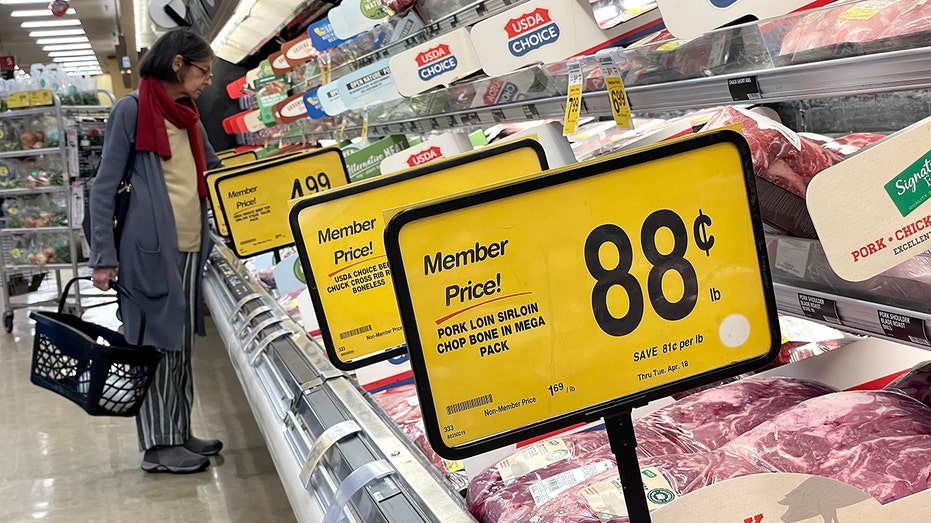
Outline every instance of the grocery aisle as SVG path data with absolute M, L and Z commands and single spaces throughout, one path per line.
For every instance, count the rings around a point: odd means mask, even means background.
M 190 475 L 147 474 L 140 469 L 142 454 L 138 451 L 134 419 L 91 417 L 70 402 L 29 382 L 32 335 L 32 325 L 25 310 L 17 310 L 13 333 L 0 332 L 0 486 L 0 522 L 43 521 L 73 522 L 156 521 L 189 522 L 291 522 L 295 519 L 272 462 L 218 334 L 208 317 L 208 337 L 198 339 L 194 359 L 196 395 L 193 420 L 196 435 L 221 438 L 226 446 L 220 456 L 211 458 L 211 465 L 206 472 Z M 107 325 L 112 319 L 111 307 L 90 310 L 84 319 Z

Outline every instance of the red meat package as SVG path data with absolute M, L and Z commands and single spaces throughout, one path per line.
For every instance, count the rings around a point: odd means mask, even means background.
M 640 462 L 641 475 L 647 495 L 648 505 L 651 510 L 673 501 L 677 497 L 727 479 L 757 473 L 769 472 L 754 462 L 728 451 L 718 450 L 711 452 L 653 457 Z M 614 467 L 601 473 L 566 490 L 550 502 L 534 507 L 526 521 L 537 523 L 629 523 L 618 469 Z
M 915 5 L 916 0 L 865 0 L 857 3 L 847 3 L 831 8 L 815 11 L 800 18 L 798 22 L 785 36 L 780 47 L 780 55 L 788 55 L 813 49 L 845 43 L 861 43 L 873 41 L 886 36 L 905 34 L 906 28 L 919 26 L 920 13 L 913 13 L 900 25 L 896 23 L 899 17 Z M 896 32 L 888 31 L 893 27 L 897 27 Z
M 805 401 L 747 432 L 721 448 L 710 452 L 653 457 L 639 462 L 651 510 L 678 497 L 723 480 L 751 474 L 781 472 L 801 473 L 827 477 L 858 487 L 881 502 L 886 503 L 928 489 L 931 485 L 931 463 L 926 458 L 931 448 L 931 409 L 901 394 L 887 391 L 856 391 L 829 394 Z M 628 523 L 616 468 L 607 470 L 564 491 L 554 500 L 534 507 L 526 521 L 537 523 Z
M 680 457 L 685 454 L 712 450 L 788 408 L 810 398 L 834 392 L 829 388 L 816 383 L 791 378 L 752 377 L 695 393 L 634 421 L 638 456 L 641 462 L 649 462 L 655 457 L 674 454 Z M 561 492 L 578 484 L 616 462 L 605 430 L 569 435 L 525 449 L 477 475 L 470 483 L 467 500 L 470 511 L 481 521 L 499 523 L 523 520 L 531 511 L 557 497 L 562 497 Z
M 918 33 L 931 30 L 931 1 L 927 0 L 916 0 L 904 9 L 880 34 L 880 38 L 897 37 Z
M 738 437 L 723 448 L 774 471 L 810 474 L 834 479 L 859 488 L 882 503 L 886 503 L 931 488 L 931 462 L 927 458 L 931 452 L 931 409 L 914 399 L 891 390 L 839 392 L 807 400 Z
M 869 145 L 886 137 L 886 135 L 877 133 L 852 133 L 821 144 L 823 148 L 836 152 L 844 156 L 852 154 Z
M 890 390 L 899 392 L 916 400 L 927 406 L 931 407 L 931 362 L 924 362 L 914 367 L 904 374 L 885 386 L 883 390 Z
M 756 175 L 803 198 L 809 182 L 818 173 L 837 162 L 836 156 L 829 154 L 814 142 L 800 136 L 780 123 L 766 116 L 739 108 L 728 106 L 719 110 L 706 125 L 704 129 L 709 130 L 740 123 L 742 132 L 750 147 L 753 165 Z
M 717 449 L 731 440 L 788 408 L 808 399 L 833 392 L 831 388 L 812 382 L 790 378 L 756 376 L 729 383 L 693 394 L 638 419 L 634 423 L 639 458 L 672 454 L 702 452 Z

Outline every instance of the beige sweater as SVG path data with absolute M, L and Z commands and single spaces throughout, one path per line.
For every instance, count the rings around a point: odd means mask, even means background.
M 172 157 L 169 161 L 162 158 L 161 163 L 175 220 L 180 252 L 198 252 L 200 248 L 201 219 L 195 163 L 187 131 L 177 127 L 167 120 L 165 121 Z

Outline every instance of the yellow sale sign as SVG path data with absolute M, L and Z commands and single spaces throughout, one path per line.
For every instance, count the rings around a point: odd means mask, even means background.
M 388 176 L 375 178 L 296 202 L 291 213 L 291 226 L 327 351 L 333 364 L 342 370 L 352 370 L 403 353 L 405 340 L 386 257 L 383 238 L 385 226 L 384 211 L 545 170 L 547 166 L 542 146 L 534 140 L 521 140 L 446 159 Z
M 215 189 L 215 182 L 219 177 L 235 173 L 244 172 L 250 170 L 256 170 L 269 165 L 279 165 L 284 162 L 288 162 L 308 157 L 313 151 L 304 151 L 276 157 L 270 157 L 259 160 L 254 160 L 254 154 L 251 150 L 248 154 L 252 154 L 253 160 L 246 162 L 236 162 L 231 164 L 224 160 L 224 166 L 216 169 L 209 170 L 204 173 L 205 181 L 208 191 L 208 200 L 211 209 L 214 209 L 214 217 L 218 234 L 224 237 L 229 237 L 229 232 L 223 214 L 220 210 L 219 196 Z
M 341 151 L 335 147 L 323 149 L 298 153 L 280 158 L 257 162 L 251 166 L 213 177 L 212 191 L 216 199 L 215 216 L 220 214 L 231 239 L 230 245 L 237 256 L 241 258 L 256 255 L 294 243 L 288 223 L 291 201 L 348 184 L 348 177 Z
M 387 225 L 386 247 L 431 445 L 444 457 L 455 459 L 598 417 L 614 409 L 631 406 L 760 366 L 776 355 L 779 345 L 775 306 L 756 201 L 749 150 L 741 135 L 726 130 L 598 162 L 574 166 L 524 181 L 402 211 Z

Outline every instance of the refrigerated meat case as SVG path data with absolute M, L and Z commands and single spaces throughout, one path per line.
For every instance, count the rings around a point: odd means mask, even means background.
M 465 508 L 461 495 L 450 488 L 437 474 L 421 452 L 397 430 L 391 418 L 345 374 L 329 364 L 322 345 L 290 318 L 226 247 L 217 244 L 207 263 L 204 288 L 205 299 L 246 395 L 298 521 L 319 522 L 353 521 L 358 522 L 437 522 L 450 523 L 475 521 Z
M 206 297 L 299 520 L 335 521 L 323 513 L 342 509 L 353 521 L 472 521 L 459 494 L 437 474 L 419 450 L 406 440 L 384 411 L 352 379 L 329 364 L 320 345 L 291 320 L 218 240 L 207 269 Z M 794 130 L 834 134 L 858 131 L 894 132 L 931 114 L 931 31 L 870 44 L 838 46 L 783 57 L 774 51 L 773 39 L 785 34 L 790 15 L 781 20 L 747 24 L 712 32 L 688 42 L 665 41 L 627 49 L 624 78 L 634 115 L 678 115 L 689 110 L 738 103 L 767 104 Z M 352 136 L 367 126 L 369 138 L 401 133 L 426 134 L 441 130 L 486 128 L 501 123 L 563 118 L 566 105 L 566 62 L 529 67 L 500 78 L 480 78 L 411 98 L 389 102 L 342 116 L 338 129 L 332 121 L 303 121 L 254 134 L 252 142 L 276 140 L 282 143 Z M 815 236 L 793 237 L 771 228 L 767 233 L 767 244 L 779 311 L 855 332 L 927 349 L 929 340 L 885 332 L 878 318 L 880 311 L 894 312 L 919 320 L 927 333 L 931 314 L 931 259 L 928 253 L 866 282 L 847 282 L 834 275 Z M 608 93 L 587 80 L 580 116 L 606 120 L 612 116 Z M 478 95 L 492 83 L 510 82 L 522 86 L 518 101 L 483 106 Z M 814 317 L 800 306 L 809 295 L 829 300 L 837 314 Z M 598 78 L 594 59 L 581 58 L 586 79 Z M 752 92 L 734 90 L 735 83 L 752 83 Z

